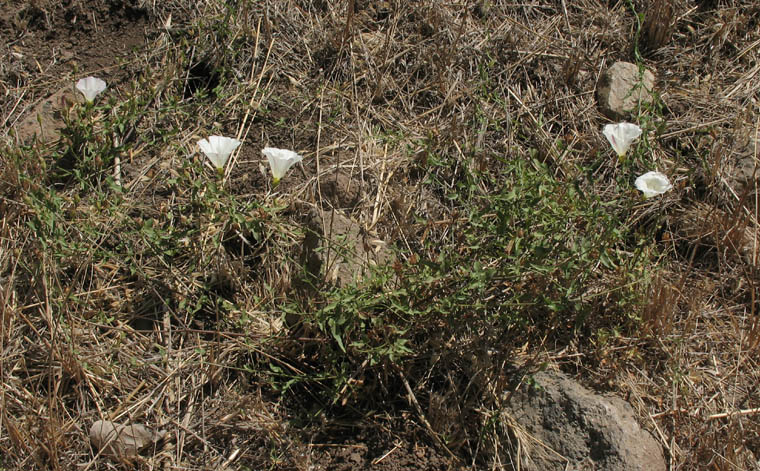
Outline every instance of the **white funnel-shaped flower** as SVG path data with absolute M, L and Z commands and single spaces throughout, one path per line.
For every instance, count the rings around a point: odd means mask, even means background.
M 200 139 L 197 143 L 202 151 L 217 169 L 222 170 L 230 155 L 241 143 L 239 140 L 222 136 L 211 136 L 207 139 Z
M 619 157 L 624 157 L 632 143 L 635 140 L 641 135 L 642 131 L 640 127 L 634 124 L 625 122 L 622 122 L 617 124 L 609 124 L 604 126 L 603 133 Z
M 92 103 L 96 96 L 103 92 L 107 88 L 106 82 L 98 78 L 90 76 L 79 80 L 76 84 L 76 89 L 83 94 L 88 103 Z
M 636 188 L 643 192 L 645 198 L 650 198 L 664 193 L 672 189 L 672 185 L 666 176 L 660 172 L 650 171 L 638 177 L 635 182 Z
M 294 152 L 289 150 L 267 147 L 262 150 L 262 154 L 266 156 L 272 172 L 274 183 L 276 186 L 280 180 L 295 163 L 302 161 L 302 156 Z

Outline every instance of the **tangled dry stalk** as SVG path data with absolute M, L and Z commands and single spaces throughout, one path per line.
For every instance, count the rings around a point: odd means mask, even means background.
M 754 469 L 760 458 L 760 319 L 758 311 L 758 151 L 760 132 L 760 7 L 752 0 L 619 2 L 378 1 L 202 2 L 130 2 L 116 2 L 130 25 L 145 25 L 139 47 L 106 65 L 81 58 L 82 69 L 32 46 L 43 32 L 67 32 L 73 14 L 88 33 L 108 30 L 109 12 L 97 3 L 16 2 L 0 21 L 3 58 L 0 69 L 3 148 L 0 152 L 0 440 L 0 469 L 110 469 L 114 467 L 210 469 L 308 469 L 334 466 L 332 447 L 351 450 L 377 446 L 374 466 L 391 466 L 401 451 L 428 447 L 425 465 L 512 469 L 508 422 L 488 428 L 514 381 L 544 362 L 572 373 L 587 384 L 625 397 L 638 411 L 640 423 L 662 441 L 671 469 Z M 592 315 L 580 328 L 559 317 L 505 332 L 494 345 L 476 330 L 451 333 L 440 317 L 432 325 L 409 327 L 408 340 L 419 354 L 401 361 L 339 360 L 330 356 L 331 335 L 287 315 L 318 312 L 327 302 L 304 286 L 302 243 L 308 214 L 317 214 L 325 236 L 335 229 L 334 209 L 356 223 L 367 247 L 396 247 L 390 287 L 404 279 L 403 267 L 436 257 L 442 246 L 467 251 L 461 236 L 468 224 L 467 206 L 449 197 L 468 181 L 467 195 L 484 199 L 498 190 L 497 182 L 480 176 L 510 160 L 545 166 L 553 178 L 607 201 L 619 197 L 626 170 L 607 150 L 594 94 L 601 71 L 616 60 L 639 62 L 656 73 L 658 101 L 637 115 L 651 123 L 645 158 L 631 165 L 652 165 L 669 174 L 677 189 L 661 199 L 632 204 L 625 221 L 632 239 L 615 250 L 632 255 L 640 246 L 657 263 L 637 271 L 594 269 L 579 295 Z M 116 185 L 107 182 L 115 167 L 95 161 L 88 191 L 55 173 L 73 139 L 21 146 L 12 131 L 40 100 L 86 72 L 109 76 L 112 112 L 93 118 L 93 130 L 112 122 L 119 162 Z M 143 423 L 170 431 L 167 438 L 129 464 L 104 461 L 88 446 L 87 429 L 98 419 Z M 217 186 L 210 186 L 193 144 L 213 131 L 245 141 Z M 306 158 L 276 190 L 261 169 L 261 147 L 291 147 Z M 526 280 L 486 286 L 480 298 L 488 308 L 514 291 L 541 294 L 539 283 Z M 457 284 L 454 278 L 430 287 L 430 302 Z M 345 366 L 338 390 L 323 362 Z M 381 317 L 385 304 L 377 300 L 362 315 Z M 368 334 L 382 336 L 401 325 L 389 325 Z M 55 43 L 59 50 L 77 50 L 74 44 Z M 339 255 L 327 255 L 327 273 Z

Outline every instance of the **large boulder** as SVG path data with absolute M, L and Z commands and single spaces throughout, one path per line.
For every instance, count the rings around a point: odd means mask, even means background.
M 508 405 L 508 412 L 514 436 L 521 440 L 520 459 L 523 471 L 577 471 L 589 469 L 600 471 L 664 471 L 666 466 L 661 447 L 651 434 L 640 427 L 634 418 L 633 411 L 629 404 L 617 397 L 599 395 L 585 388 L 575 381 L 559 373 L 541 372 L 532 377 L 533 381 L 522 385 L 513 395 Z
M 753 126 L 744 125 L 739 127 L 729 135 L 730 142 L 725 143 L 721 150 L 722 154 L 721 164 L 726 181 L 736 194 L 740 196 L 746 191 L 753 191 L 760 179 L 760 139 Z
M 642 72 L 636 64 L 618 61 L 608 68 L 601 78 L 597 90 L 597 99 L 602 113 L 614 120 L 623 120 L 641 104 L 651 102 L 651 94 L 654 89 L 655 77 L 653 73 L 645 68 Z
M 388 258 L 388 251 L 384 242 L 372 236 L 362 229 L 358 222 L 344 215 L 341 211 L 335 210 L 320 211 L 315 208 L 310 210 L 306 227 L 306 237 L 303 244 L 302 261 L 315 286 L 324 282 L 341 286 L 360 281 L 369 274 L 372 266 L 386 262 Z
M 79 101 L 71 87 L 65 87 L 38 102 L 35 107 L 22 118 L 14 127 L 17 144 L 33 144 L 34 142 L 49 143 L 59 139 L 61 129 L 65 127 L 64 117 L 73 103 Z
M 117 458 L 128 458 L 137 456 L 143 450 L 152 446 L 168 434 L 164 431 L 155 431 L 141 424 L 120 424 L 109 421 L 99 420 L 93 423 L 89 434 L 91 443 L 102 455 Z

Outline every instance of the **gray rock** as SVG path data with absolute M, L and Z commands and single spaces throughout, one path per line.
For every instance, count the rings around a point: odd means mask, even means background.
M 728 183 L 737 194 L 742 195 L 748 188 L 751 192 L 760 178 L 760 139 L 755 134 L 755 130 L 751 127 L 743 127 L 734 132 L 730 137 L 730 142 L 727 146 L 728 152 L 724 152 L 722 161 L 724 174 Z
M 57 91 L 50 96 L 42 100 L 14 126 L 18 144 L 31 144 L 36 140 L 43 143 L 50 143 L 60 138 L 60 130 L 65 127 L 64 116 L 72 105 L 78 100 L 71 87 L 66 87 Z
M 524 384 L 512 397 L 508 405 L 508 415 L 512 422 L 513 435 L 521 439 L 521 462 L 523 470 L 548 471 L 572 470 L 577 471 L 589 469 L 611 471 L 664 471 L 666 466 L 661 447 L 651 434 L 640 428 L 634 418 L 632 408 L 620 398 L 598 395 L 562 374 L 545 372 L 534 375 L 532 384 Z
M 368 274 L 371 266 L 386 261 L 389 255 L 384 242 L 361 230 L 359 223 L 347 217 L 337 210 L 322 211 L 311 209 L 306 227 L 306 237 L 303 244 L 302 261 L 306 267 L 309 276 L 318 283 L 324 281 L 342 286 L 359 281 Z
M 139 424 L 132 424 L 128 425 L 115 423 L 110 421 L 99 420 L 93 423 L 89 434 L 91 442 L 95 448 L 100 450 L 101 455 L 118 458 L 123 458 L 134 457 L 142 450 L 167 436 L 165 431 L 154 431 L 143 425 Z
M 651 93 L 654 89 L 655 77 L 653 73 L 645 69 L 642 74 L 636 64 L 618 61 L 614 63 L 601 77 L 597 90 L 597 99 L 602 113 L 614 120 L 622 120 L 641 103 L 651 102 Z
M 760 139 L 752 128 L 734 134 L 730 150 L 723 159 L 725 180 L 727 184 L 749 210 L 753 211 L 757 196 L 756 192 L 760 181 Z M 758 229 L 755 224 L 737 224 L 736 218 L 727 214 L 720 222 L 727 226 L 724 231 L 719 234 L 720 238 L 717 244 L 718 247 L 729 247 L 728 253 L 735 251 L 740 254 L 746 263 L 754 266 L 760 256 L 756 242 L 758 234 Z

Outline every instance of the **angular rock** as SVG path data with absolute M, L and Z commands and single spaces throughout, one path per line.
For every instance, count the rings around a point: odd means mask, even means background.
M 65 126 L 64 115 L 71 106 L 78 100 L 71 87 L 65 87 L 39 102 L 29 113 L 14 126 L 18 144 L 31 144 L 36 140 L 40 142 L 47 143 L 57 140 L 60 136 L 60 130 Z
M 532 384 L 525 384 L 512 396 L 507 408 L 509 415 L 520 432 L 513 435 L 523 437 L 520 458 L 523 470 L 543 471 L 580 470 L 590 469 L 610 471 L 664 471 L 666 466 L 661 447 L 650 433 L 640 428 L 634 418 L 632 408 L 620 398 L 598 395 L 566 376 L 558 373 L 543 372 L 535 375 Z
M 372 237 L 361 229 L 359 223 L 345 216 L 337 210 L 325 211 L 321 215 L 319 210 L 312 209 L 309 214 L 306 230 L 307 234 L 303 246 L 302 259 L 311 278 L 316 281 L 324 281 L 342 286 L 359 281 L 369 272 L 370 266 L 384 262 L 388 257 L 384 242 Z
M 729 147 L 729 152 L 725 153 L 722 162 L 724 169 L 724 174 L 728 183 L 738 195 L 742 195 L 745 190 L 753 191 L 760 178 L 760 136 L 756 136 L 754 128 L 748 127 L 735 131 L 731 137 L 731 143 Z
M 651 71 L 645 69 L 642 74 L 636 64 L 618 61 L 608 68 L 601 78 L 597 90 L 597 99 L 602 113 L 614 120 L 622 120 L 641 103 L 651 102 L 651 93 L 654 89 L 655 77 Z
M 139 452 L 163 438 L 167 433 L 163 431 L 156 432 L 140 424 L 124 425 L 109 421 L 99 420 L 93 423 L 89 433 L 90 440 L 94 447 L 99 450 L 102 455 L 115 458 L 127 458 L 136 456 Z
M 671 227 L 678 240 L 686 241 L 692 249 L 704 250 L 706 248 L 721 253 L 723 257 L 731 258 L 738 256 L 750 265 L 755 265 L 760 255 L 755 242 L 759 234 L 755 225 L 737 218 L 732 211 L 727 211 L 715 205 L 702 202 L 693 204 L 674 214 Z M 750 202 L 754 199 L 750 197 Z

